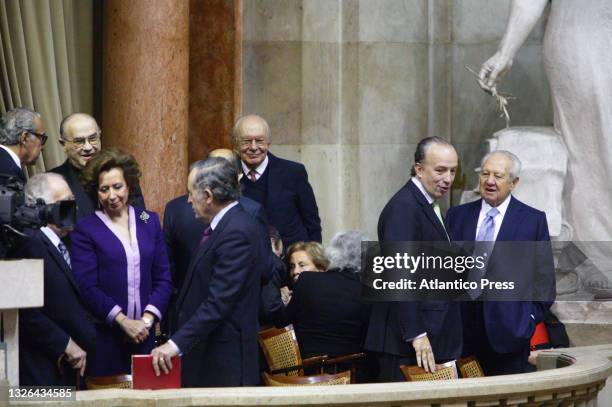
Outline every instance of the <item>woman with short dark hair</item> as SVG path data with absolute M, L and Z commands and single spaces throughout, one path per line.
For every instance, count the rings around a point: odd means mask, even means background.
M 94 214 L 81 218 L 71 236 L 72 245 L 71 258 L 73 273 L 80 287 L 84 300 L 90 311 L 97 319 L 96 328 L 97 338 L 95 355 L 88 361 L 87 376 L 105 376 L 130 373 L 131 354 L 149 354 L 154 346 L 154 333 L 151 329 L 154 323 L 162 318 L 167 306 L 172 289 L 167 255 L 158 214 L 130 206 L 133 189 L 138 183 L 140 172 L 138 164 L 131 155 L 116 149 L 102 150 L 88 162 L 82 174 L 86 189 L 98 201 L 98 208 Z

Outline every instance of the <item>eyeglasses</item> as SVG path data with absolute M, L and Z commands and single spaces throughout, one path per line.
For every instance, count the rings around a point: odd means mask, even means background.
M 25 131 L 29 134 L 36 136 L 40 141 L 42 146 L 44 146 L 48 138 L 49 137 L 45 134 L 47 133 L 39 133 L 29 130 L 23 130 Z
M 254 141 L 257 147 L 261 147 L 267 144 L 268 140 L 264 138 L 259 138 L 257 139 L 242 139 L 240 142 L 240 146 L 243 147 L 247 147 L 251 146 Z
M 69 142 L 73 144 L 79 148 L 83 148 L 86 144 L 88 141 L 90 145 L 95 145 L 99 143 L 101 139 L 101 135 L 100 133 L 96 133 L 86 137 L 82 137 L 74 138 L 71 140 L 65 139 L 61 139 L 67 142 Z

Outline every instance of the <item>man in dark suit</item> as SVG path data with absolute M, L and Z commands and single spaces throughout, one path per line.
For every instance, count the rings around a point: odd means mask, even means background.
M 199 240 L 200 244 L 189 268 L 177 300 L 178 316 L 178 329 L 167 343 L 153 350 L 153 367 L 157 374 L 172 368 L 170 358 L 180 353 L 186 356 L 182 361 L 182 378 L 184 387 L 209 387 L 254 385 L 258 383 L 257 350 L 257 314 L 259 302 L 262 258 L 259 226 L 256 220 L 244 210 L 238 202 L 240 192 L 236 167 L 223 158 L 211 158 L 194 164 L 188 178 L 189 201 L 196 215 L 209 225 Z
M 373 303 L 365 345 L 365 349 L 376 353 L 379 367 L 379 381 L 403 381 L 399 366 L 403 364 L 417 364 L 429 371 L 435 371 L 435 363 L 453 359 L 461 354 L 461 329 L 459 308 L 456 304 L 446 301 L 405 301 Z M 437 202 L 449 192 L 454 179 L 458 163 L 458 158 L 453 146 L 445 140 L 435 137 L 429 137 L 420 141 L 415 152 L 415 161 L 411 179 L 390 200 L 381 213 L 378 224 L 378 232 L 379 242 L 398 242 L 405 241 L 416 242 L 447 241 L 448 237 Z
M 77 219 L 93 213 L 97 205 L 96 199 L 88 195 L 83 186 L 80 179 L 82 168 L 101 150 L 101 131 L 95 119 L 86 113 L 72 113 L 64 118 L 60 125 L 60 137 L 59 141 L 62 146 L 67 157 L 66 162 L 48 171 L 62 175 L 66 180 L 74 194 L 77 205 Z M 144 200 L 139 184 L 131 192 L 134 206 L 145 208 Z
M 28 237 L 21 240 L 14 248 L 11 257 L 44 259 L 44 304 L 42 308 L 20 310 L 19 320 L 20 385 L 45 386 L 75 385 L 77 373 L 83 376 L 86 368 L 87 355 L 94 351 L 95 343 L 95 332 L 92 320 L 81 301 L 78 288 L 72 274 L 68 252 L 61 240 L 69 231 L 52 224 L 37 230 L 27 230 Z M 27 202 L 34 203 L 38 199 L 44 199 L 47 204 L 63 200 L 74 200 L 73 195 L 64 179 L 56 174 L 38 174 L 30 178 L 25 190 Z
M 499 150 L 488 154 L 482 160 L 479 186 L 482 199 L 452 208 L 448 212 L 447 221 L 449 233 L 454 240 L 495 242 L 508 241 L 522 241 L 531 243 L 509 247 L 499 243 L 492 251 L 486 267 L 484 278 L 505 274 L 511 280 L 516 280 L 517 273 L 536 272 L 535 279 L 529 279 L 528 284 L 537 283 L 544 285 L 537 290 L 551 300 L 547 301 L 540 293 L 538 301 L 487 301 L 480 289 L 474 295 L 479 301 L 462 303 L 462 310 L 465 338 L 464 355 L 476 355 L 487 375 L 520 373 L 528 370 L 529 341 L 537 323 L 543 320 L 554 299 L 554 264 L 549 244 L 540 245 L 535 242 L 550 241 L 545 213 L 524 204 L 512 196 L 511 191 L 518 185 L 521 163 L 513 153 Z
M 26 180 L 22 165 L 31 165 L 35 163 L 39 156 L 47 139 L 45 132 L 45 127 L 41 117 L 38 113 L 26 108 L 17 108 L 8 111 L 2 118 L 0 125 L 0 174 L 3 174 L 16 177 L 18 181 L 20 181 L 25 184 Z
M 306 169 L 302 164 L 279 158 L 268 152 L 271 140 L 269 126 L 263 118 L 255 115 L 248 115 L 239 119 L 235 124 L 232 137 L 234 148 L 240 155 L 242 168 L 244 175 L 241 180 L 244 195 L 256 201 L 264 207 L 270 224 L 277 228 L 286 247 L 297 241 L 314 241 L 321 242 L 321 225 L 314 193 L 308 181 Z
M 164 231 L 174 284 L 178 291 L 181 288 L 191 260 L 197 250 L 199 241 L 207 225 L 202 219 L 198 219 L 188 201 L 188 195 L 184 194 L 168 202 L 164 211 Z M 238 199 L 244 210 L 260 222 L 264 228 L 267 224 L 266 215 L 261 205 L 250 199 L 242 196 Z M 233 164 L 237 161 L 233 151 L 226 149 L 215 149 L 209 153 L 209 157 L 217 157 L 224 158 Z

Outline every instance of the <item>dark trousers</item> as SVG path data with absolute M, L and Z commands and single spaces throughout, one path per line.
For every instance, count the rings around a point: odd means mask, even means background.
M 475 356 L 479 361 L 484 371 L 486 376 L 523 373 L 527 372 L 529 369 L 528 359 L 529 355 L 529 342 L 526 341 L 524 348 L 516 352 L 508 353 L 498 353 L 490 345 L 484 324 L 483 303 L 479 301 L 475 302 L 468 302 L 462 303 L 462 313 L 464 321 L 464 347 L 463 356 Z

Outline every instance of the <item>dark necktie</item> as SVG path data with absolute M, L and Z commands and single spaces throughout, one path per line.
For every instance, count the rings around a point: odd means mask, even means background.
M 69 268 L 71 268 L 71 265 L 70 256 L 66 246 L 64 243 L 60 242 L 58 245 L 58 248 L 64 259 Z
M 212 233 L 212 229 L 210 225 L 204 230 L 204 232 L 199 244 L 201 246 L 205 243 Z

